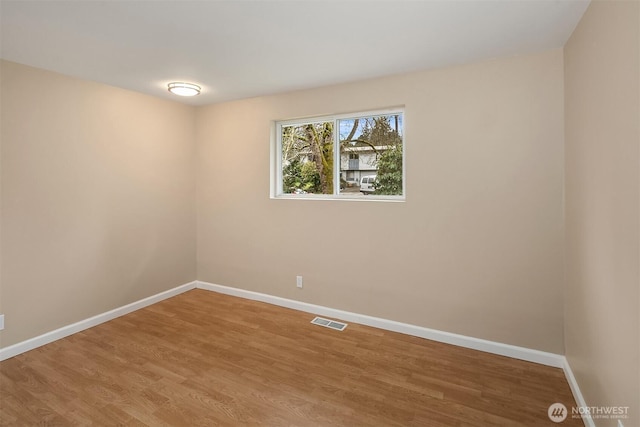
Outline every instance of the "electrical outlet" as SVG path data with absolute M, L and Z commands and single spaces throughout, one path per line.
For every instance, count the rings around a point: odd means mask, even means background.
M 296 276 L 296 284 L 297 288 L 303 288 L 303 277 L 301 276 Z
M 4 328 L 4 314 L 0 315 L 0 330 L 3 330 Z

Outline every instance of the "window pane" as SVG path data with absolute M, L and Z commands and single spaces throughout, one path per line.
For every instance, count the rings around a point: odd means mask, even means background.
M 383 195 L 402 195 L 403 169 L 403 139 L 402 132 L 403 118 L 402 113 L 397 114 L 365 117 L 339 120 L 340 162 L 340 194 L 348 194 L 353 196 L 370 194 Z
M 282 194 L 333 194 L 333 164 L 334 160 L 333 147 L 334 143 L 333 128 L 333 122 L 318 122 L 309 124 L 282 126 L 281 142 L 282 146 Z

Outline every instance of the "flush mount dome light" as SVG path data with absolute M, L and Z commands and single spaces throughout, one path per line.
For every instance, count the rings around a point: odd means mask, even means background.
M 168 84 L 168 90 L 172 93 L 181 96 L 194 96 L 199 94 L 201 90 L 200 86 L 194 84 L 182 82 L 173 82 Z

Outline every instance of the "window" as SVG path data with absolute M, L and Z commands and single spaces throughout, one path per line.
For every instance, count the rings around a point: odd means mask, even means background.
M 321 198 L 382 200 L 403 200 L 405 192 L 403 110 L 384 111 L 275 122 L 275 170 L 272 183 L 272 196 L 284 198 Z

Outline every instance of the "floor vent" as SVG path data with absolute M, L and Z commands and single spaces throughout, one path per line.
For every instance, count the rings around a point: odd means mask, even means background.
M 315 317 L 311 322 L 313 324 L 321 326 L 340 331 L 343 331 L 347 326 L 347 324 L 345 323 L 340 322 L 327 319 L 319 317 Z

